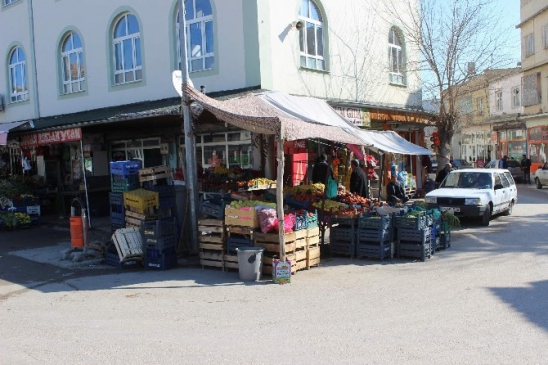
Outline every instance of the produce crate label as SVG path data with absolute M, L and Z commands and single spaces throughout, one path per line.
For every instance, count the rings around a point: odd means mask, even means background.
M 283 284 L 291 282 L 291 260 L 283 261 L 276 259 L 273 262 L 273 270 L 272 275 L 274 283 Z

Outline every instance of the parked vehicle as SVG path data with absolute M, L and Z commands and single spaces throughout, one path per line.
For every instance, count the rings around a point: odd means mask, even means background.
M 517 190 L 515 182 L 510 172 L 505 169 L 490 169 L 481 168 L 477 169 L 470 169 L 454 170 L 449 173 L 441 184 L 439 189 L 434 190 L 426 194 L 427 208 L 439 207 L 443 211 L 452 211 L 456 217 L 479 217 L 482 225 L 488 226 L 492 215 L 503 213 L 511 216 L 514 204 L 518 203 Z
M 453 167 L 453 169 L 458 169 L 473 168 L 472 164 L 463 159 L 453 159 L 451 163 Z
M 533 178 L 537 188 L 541 190 L 544 185 L 548 185 L 548 164 L 545 163 L 543 166 L 538 168 L 535 172 L 533 176 Z
M 523 181 L 523 172 L 521 169 L 521 165 L 520 161 L 514 160 L 509 159 L 507 162 L 508 162 L 508 169 L 512 175 L 513 179 L 519 181 Z M 487 168 L 496 168 L 494 169 L 500 168 L 501 164 L 502 164 L 502 160 L 498 159 L 500 160 L 492 160 L 484 167 Z

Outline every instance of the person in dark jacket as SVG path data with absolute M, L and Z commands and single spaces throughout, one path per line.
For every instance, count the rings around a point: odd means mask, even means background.
M 449 172 L 451 172 L 452 168 L 452 165 L 449 163 L 447 163 L 444 168 L 443 170 L 439 171 L 435 181 L 436 182 L 436 186 L 439 186 L 443 181 Z
M 521 168 L 523 172 L 523 183 L 526 184 L 531 184 L 530 171 L 531 164 L 531 160 L 527 158 L 528 157 L 524 154 L 521 161 Z
M 508 156 L 504 155 L 501 161 L 500 160 L 500 165 L 499 167 L 503 169 L 508 169 Z
M 314 166 L 312 172 L 312 183 L 318 183 L 327 184 L 327 180 L 328 176 L 334 177 L 333 171 L 331 167 L 327 162 L 327 154 L 323 154 L 319 156 L 319 160 Z
M 396 175 L 392 175 L 391 180 L 387 186 L 387 201 L 390 205 L 394 205 L 401 202 L 406 203 L 409 199 L 405 193 L 404 189 L 401 185 L 397 180 Z
M 352 172 L 350 178 L 350 192 L 363 197 L 367 197 L 367 177 L 365 171 L 359 165 L 358 160 L 352 160 L 351 164 L 352 168 Z

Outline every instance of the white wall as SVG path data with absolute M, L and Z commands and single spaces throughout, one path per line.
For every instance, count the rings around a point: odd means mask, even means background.
M 518 73 L 495 81 L 489 83 L 488 94 L 489 92 L 489 112 L 491 116 L 510 114 L 524 113 L 523 105 L 522 107 L 520 102 L 520 107 L 512 107 L 512 89 L 519 86 L 520 94 L 522 93 L 521 84 L 522 73 Z M 502 90 L 503 108 L 500 112 L 496 108 L 496 90 Z
M 420 105 L 419 101 L 421 84 L 419 74 L 410 70 L 407 75 L 407 87 L 389 85 L 388 58 L 388 36 L 391 26 L 402 26 L 384 10 L 383 2 L 392 3 L 388 0 L 376 2 L 366 2 L 358 0 L 328 0 L 318 1 L 325 11 L 325 23 L 328 30 L 325 49 L 328 72 L 301 69 L 299 58 L 299 31 L 289 25 L 297 20 L 300 0 L 290 1 L 261 1 L 259 12 L 261 51 L 261 68 L 262 84 L 264 88 L 284 91 L 295 94 L 314 96 L 324 98 L 404 106 L 410 103 L 409 99 L 414 97 L 413 103 Z M 410 65 L 418 61 L 419 55 L 417 50 L 407 43 L 406 56 Z

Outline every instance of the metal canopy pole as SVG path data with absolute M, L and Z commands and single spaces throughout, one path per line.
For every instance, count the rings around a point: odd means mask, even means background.
M 283 122 L 280 120 L 280 132 L 278 137 L 277 156 L 278 167 L 277 170 L 276 195 L 277 208 L 277 212 L 279 224 L 279 241 L 280 245 L 279 252 L 279 256 L 280 260 L 284 261 L 286 260 L 285 243 L 284 214 L 283 197 L 284 159 L 284 144 L 285 138 Z
M 88 185 L 87 182 L 85 164 L 84 154 L 83 139 L 80 140 L 81 155 L 82 163 L 81 162 L 85 189 L 86 203 L 87 209 L 87 213 L 89 228 L 92 228 L 91 221 L 91 215 L 89 203 Z
M 185 183 L 187 191 L 187 195 L 190 205 L 190 240 L 189 247 L 191 253 L 198 253 L 197 212 L 197 203 L 198 199 L 197 182 L 197 169 L 195 145 L 195 136 L 192 127 L 190 111 L 190 101 L 186 92 L 189 79 L 187 59 L 186 26 L 184 0 L 179 0 L 179 31 L 180 53 L 182 77 L 182 95 L 181 104 L 183 124 L 183 130 L 185 138 L 185 144 L 186 170 Z

